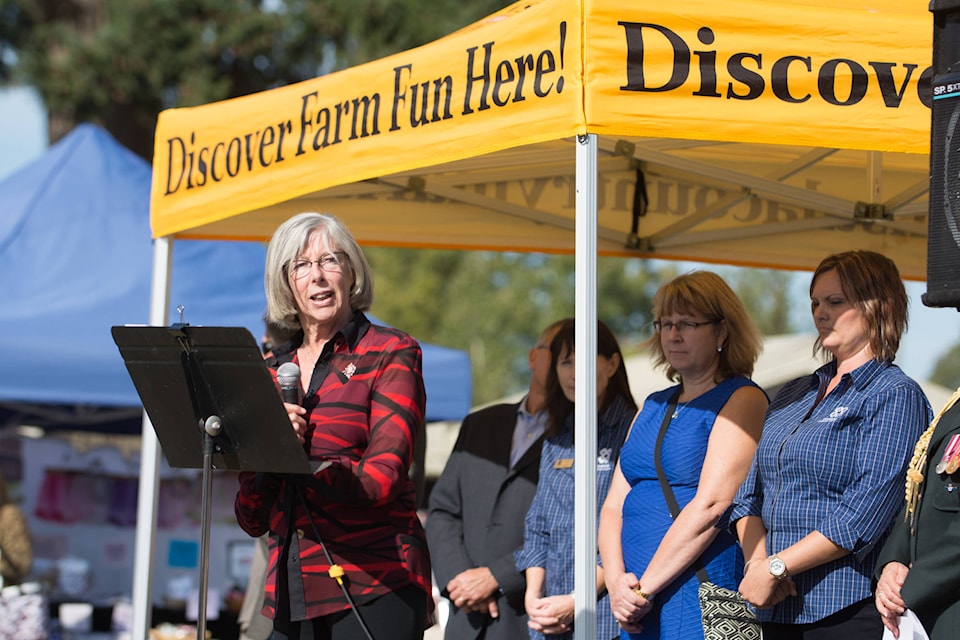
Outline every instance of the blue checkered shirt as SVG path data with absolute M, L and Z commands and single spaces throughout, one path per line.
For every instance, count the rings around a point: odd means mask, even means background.
M 523 548 L 514 555 L 518 570 L 523 571 L 529 567 L 543 567 L 545 571 L 545 596 L 571 593 L 574 589 L 575 519 L 575 465 L 556 464 L 560 460 L 574 461 L 574 442 L 573 419 L 571 414 L 563 431 L 545 440 L 542 451 L 537 491 L 525 519 Z M 610 486 L 621 447 L 637 410 L 618 396 L 597 420 L 598 453 L 596 477 L 597 517 Z M 609 640 L 620 637 L 620 628 L 612 614 L 608 596 L 604 595 L 596 604 L 598 640 Z M 574 633 L 545 636 L 551 640 L 570 640 Z M 545 635 L 530 629 L 531 640 L 544 640 Z
M 760 516 L 767 530 L 767 553 L 778 553 L 816 530 L 851 554 L 793 576 L 799 594 L 757 614 L 762 621 L 791 624 L 812 623 L 870 596 L 875 561 L 902 501 L 905 472 L 916 441 L 932 417 L 930 406 L 919 385 L 893 364 L 872 360 L 842 377 L 840 384 L 815 407 L 815 402 L 837 370 L 835 360 L 811 374 L 788 383 L 775 397 L 768 410 L 754 463 L 724 520 L 731 525 L 742 516 Z

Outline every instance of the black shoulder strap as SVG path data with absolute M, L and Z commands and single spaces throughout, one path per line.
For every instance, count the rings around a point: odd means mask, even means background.
M 679 387 L 671 399 L 661 425 L 656 441 L 654 455 L 655 466 L 662 491 L 673 519 L 677 517 L 680 511 L 677 501 L 662 468 L 661 453 L 662 444 L 665 434 L 673 416 L 680 394 Z M 693 564 L 700 582 L 709 582 L 709 577 L 699 556 Z

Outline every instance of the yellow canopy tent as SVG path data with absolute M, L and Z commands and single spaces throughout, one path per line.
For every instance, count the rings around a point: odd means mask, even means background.
M 596 427 L 593 363 L 595 350 L 595 262 L 597 253 L 811 270 L 828 253 L 851 248 L 873 249 L 893 257 L 906 278 L 925 278 L 932 17 L 921 0 L 747 0 L 626 3 L 607 0 L 525 0 L 438 41 L 393 56 L 302 83 L 220 103 L 162 112 L 157 127 L 151 207 L 152 230 L 157 241 L 153 317 L 161 325 L 166 317 L 170 241 L 179 238 L 267 239 L 282 220 L 302 210 L 326 211 L 341 217 L 363 245 L 577 252 L 577 378 L 577 458 L 584 461 L 577 473 L 577 639 L 588 638 L 594 621 L 593 574 L 595 461 L 589 450 Z M 158 456 L 152 430 L 145 425 L 134 593 L 135 620 L 146 621 L 156 488 L 149 481 Z
M 435 43 L 327 76 L 239 99 L 161 113 L 157 131 L 151 218 L 155 237 L 265 239 L 290 214 L 305 210 L 330 211 L 342 217 L 363 244 L 566 252 L 574 250 L 575 135 L 598 134 L 598 248 L 601 253 L 810 269 L 829 252 L 854 247 L 876 249 L 894 258 L 907 278 L 925 278 L 931 15 L 919 0 L 847 0 L 843 2 L 690 1 L 678 12 L 674 6 L 574 0 L 535 0 L 516 4 Z M 638 179 L 646 186 L 647 206 L 633 203 Z

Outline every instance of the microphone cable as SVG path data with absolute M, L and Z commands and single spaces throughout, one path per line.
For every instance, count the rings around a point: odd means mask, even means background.
M 351 609 L 354 613 L 365 635 L 368 640 L 375 640 L 372 635 L 352 597 L 344 581 L 344 569 L 339 565 L 334 563 L 328 550 L 320 535 L 309 508 L 301 491 L 301 487 L 297 484 L 296 492 L 307 516 L 316 538 L 322 549 L 330 567 L 327 574 L 338 583 Z

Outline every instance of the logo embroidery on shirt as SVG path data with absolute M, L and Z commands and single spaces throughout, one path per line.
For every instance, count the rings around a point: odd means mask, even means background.
M 845 406 L 837 406 L 826 418 L 821 418 L 818 422 L 824 423 L 827 422 L 835 422 L 843 417 L 849 410 L 849 408 Z
M 597 470 L 610 470 L 612 466 L 611 462 L 612 448 L 601 448 L 599 451 L 597 461 Z
M 349 380 L 354 374 L 356 370 L 355 364 L 351 362 L 343 369 L 343 373 L 345 377 Z

